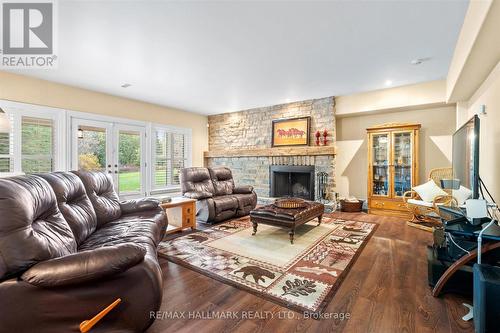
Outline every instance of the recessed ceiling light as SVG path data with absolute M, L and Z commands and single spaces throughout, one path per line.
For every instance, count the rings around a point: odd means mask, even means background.
M 391 86 L 393 82 L 391 81 L 393 80 L 386 80 L 385 83 L 386 86 Z
M 125 83 L 120 86 L 123 88 L 127 88 L 131 86 L 131 84 L 129 83 Z

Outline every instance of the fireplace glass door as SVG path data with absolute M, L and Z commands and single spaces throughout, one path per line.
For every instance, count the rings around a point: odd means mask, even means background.
M 283 197 L 291 197 L 302 198 L 308 200 L 314 200 L 314 166 L 283 166 L 271 166 L 270 171 L 271 186 L 270 187 L 270 197 L 274 197 L 278 198 Z

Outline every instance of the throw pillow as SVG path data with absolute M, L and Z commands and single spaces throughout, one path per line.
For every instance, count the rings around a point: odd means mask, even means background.
M 453 197 L 456 199 L 459 206 L 463 205 L 467 199 L 471 198 L 473 192 L 469 189 L 463 186 L 459 186 L 461 187 L 457 190 L 453 190 L 452 193 Z
M 430 202 L 431 202 L 438 196 L 445 195 L 449 195 L 438 186 L 436 184 L 433 180 L 429 180 L 429 181 L 421 185 L 413 187 L 412 189 L 417 192 L 417 193 L 423 201 Z

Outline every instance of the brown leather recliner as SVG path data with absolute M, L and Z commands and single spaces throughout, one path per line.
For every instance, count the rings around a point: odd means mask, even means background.
M 0 180 L 0 332 L 79 332 L 79 323 L 91 318 L 117 298 L 123 301 L 93 328 L 91 332 L 143 332 L 154 320 L 150 313 L 159 310 L 162 297 L 162 277 L 155 249 L 165 233 L 167 222 L 166 216 L 156 200 L 143 199 L 120 202 L 113 189 L 111 178 L 103 173 L 77 172 L 73 173 L 58 172 L 49 174 L 13 177 Z
M 197 208 L 196 217 L 198 222 L 207 223 L 219 222 L 230 218 L 237 217 L 246 216 L 256 207 L 257 201 L 257 196 L 252 186 L 235 186 L 231 170 L 226 167 L 215 167 L 211 168 L 194 167 L 190 168 L 184 168 L 181 173 L 181 188 L 183 196 L 190 198 L 197 199 Z

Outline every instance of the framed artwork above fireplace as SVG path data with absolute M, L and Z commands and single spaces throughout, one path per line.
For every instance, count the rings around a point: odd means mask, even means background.
M 310 117 L 303 117 L 299 118 L 294 118 L 273 120 L 272 125 L 272 147 L 289 146 L 305 146 L 309 145 L 310 129 Z

